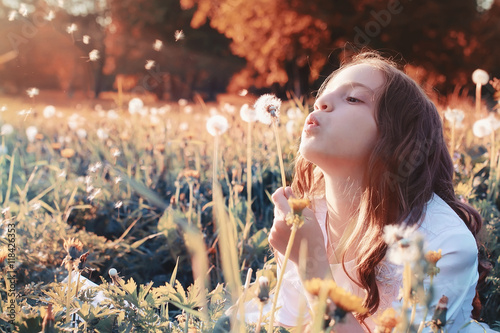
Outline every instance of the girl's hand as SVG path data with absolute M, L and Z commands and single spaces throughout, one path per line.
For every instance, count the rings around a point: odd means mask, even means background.
M 299 266 L 299 255 L 300 245 L 304 240 L 307 249 L 306 262 L 306 268 L 307 276 L 324 278 L 325 270 L 329 268 L 328 260 L 325 247 L 323 234 L 313 211 L 309 208 L 305 208 L 302 212 L 302 216 L 304 219 L 304 223 L 297 231 L 289 259 Z M 273 193 L 272 199 L 275 205 L 275 216 L 268 240 L 270 244 L 274 249 L 282 254 L 285 253 L 291 231 L 291 227 L 286 223 L 285 218 L 291 209 L 288 203 L 288 198 L 294 197 L 290 187 L 284 188 L 280 188 Z

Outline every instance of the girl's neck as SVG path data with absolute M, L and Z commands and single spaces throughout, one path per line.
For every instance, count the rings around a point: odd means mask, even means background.
M 339 173 L 327 172 L 323 172 L 325 183 L 325 197 L 327 202 L 328 212 L 329 230 L 332 242 L 338 242 L 349 224 L 354 222 L 354 218 L 357 214 L 360 201 L 360 197 L 362 192 L 363 176 L 363 170 L 358 170 L 350 169 L 349 172 Z

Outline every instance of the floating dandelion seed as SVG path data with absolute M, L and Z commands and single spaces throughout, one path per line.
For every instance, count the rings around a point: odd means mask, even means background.
M 32 87 L 28 89 L 27 88 L 26 92 L 29 97 L 32 98 L 35 96 L 39 95 L 39 89 L 34 87 Z
M 119 149 L 115 148 L 110 152 L 112 152 L 112 156 L 115 157 L 117 157 L 121 155 L 121 151 Z
M 55 15 L 53 11 L 51 9 L 44 18 L 45 20 L 50 22 L 51 21 L 55 18 Z
M 264 94 L 255 102 L 254 107 L 257 112 L 258 116 L 258 120 L 263 123 L 269 125 L 273 122 L 277 122 L 279 118 L 279 112 L 281 105 L 281 100 L 274 95 L 270 94 Z
M 156 64 L 154 60 L 146 60 L 146 62 L 145 69 L 147 70 L 151 70 L 155 65 Z
M 41 207 L 41 203 L 39 202 L 37 202 L 32 205 L 31 206 L 32 210 L 35 211 L 39 210 Z
M 6 207 L 2 209 L 1 213 L 4 215 L 8 212 L 10 211 L 10 207 Z
M 19 110 L 18 115 L 22 116 L 26 116 L 26 117 L 31 114 L 31 109 L 27 110 L 24 109 L 20 111 Z
M 114 206 L 116 210 L 117 209 L 118 209 L 122 207 L 123 203 L 122 201 L 117 201 L 119 202 L 116 202 Z
M 78 30 L 77 25 L 74 23 L 70 24 L 66 29 L 66 31 L 68 34 L 72 34 Z
M 206 127 L 208 132 L 213 136 L 215 136 L 223 134 L 229 127 L 228 121 L 227 120 L 224 116 L 220 115 L 216 115 L 211 117 L 207 120 Z
M 90 36 L 88 35 L 84 35 L 82 38 L 82 42 L 85 44 L 89 44 L 90 40 Z
M 12 9 L 9 13 L 8 18 L 9 21 L 13 21 L 15 20 L 17 16 L 17 12 L 13 10 Z
M 25 3 L 21 3 L 19 7 L 19 10 L 18 10 L 21 15 L 25 17 L 28 15 L 28 9 Z
M 95 61 L 99 59 L 100 57 L 99 51 L 97 49 L 93 49 L 93 50 L 89 52 L 89 61 Z
M 238 94 L 238 95 L 243 97 L 247 95 L 248 94 L 248 90 L 247 89 L 243 89 L 239 91 Z
M 153 45 L 153 49 L 156 51 L 160 51 L 163 45 L 163 42 L 161 40 L 157 39 L 156 39 Z
M 102 167 L 102 163 L 101 162 L 97 162 L 94 164 L 89 166 L 88 170 L 93 173 L 94 173 Z M 90 179 L 90 178 L 91 177 L 87 178 Z
M 185 38 L 185 36 L 183 30 L 176 30 L 174 34 L 174 37 L 176 42 Z
M 58 175 L 57 177 L 60 178 L 64 178 L 68 175 L 67 174 L 65 170 L 62 170 Z
M 96 189 L 92 194 L 87 197 L 87 198 L 89 201 L 93 201 L 101 192 L 101 189 Z
M 123 179 L 119 176 L 116 176 L 114 180 L 115 184 L 119 184 L 122 180 Z

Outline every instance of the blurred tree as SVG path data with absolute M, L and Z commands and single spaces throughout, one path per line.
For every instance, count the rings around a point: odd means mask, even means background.
M 294 0 L 256 1 L 232 0 L 180 0 L 181 6 L 186 9 L 197 8 L 190 25 L 197 28 L 209 19 L 212 26 L 231 39 L 231 50 L 248 61 L 247 66 L 233 78 L 229 89 L 235 90 L 252 84 L 258 87 L 268 87 L 275 82 L 299 95 L 308 92 L 307 86 L 321 75 L 326 75 L 337 66 L 339 61 L 357 48 L 367 47 L 396 53 L 409 63 L 413 73 L 429 85 L 437 85 L 442 89 L 452 89 L 453 84 L 466 84 L 472 67 L 477 66 L 478 60 L 471 57 L 480 46 L 480 41 L 472 29 L 473 25 L 488 15 L 479 15 L 477 2 L 473 0 L 414 1 L 404 0 L 383 1 L 379 0 L 342 1 L 320 0 L 304 1 Z M 483 29 L 498 29 L 498 25 L 490 18 Z M 328 56 L 337 52 L 337 59 Z

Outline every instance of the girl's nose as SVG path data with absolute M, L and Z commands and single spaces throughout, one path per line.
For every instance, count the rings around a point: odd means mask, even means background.
M 331 102 L 324 96 L 321 96 L 315 101 L 314 106 L 314 111 L 329 111 L 333 110 L 333 106 Z

